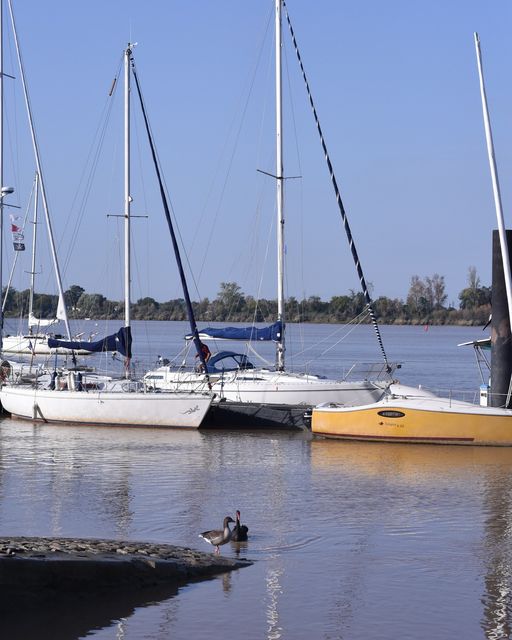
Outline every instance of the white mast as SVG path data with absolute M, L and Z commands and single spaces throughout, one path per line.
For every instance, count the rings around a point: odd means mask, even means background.
M 281 28 L 281 0 L 275 0 L 275 48 L 276 104 L 276 187 L 277 209 L 277 273 L 278 319 L 282 324 L 281 338 L 276 346 L 276 369 L 282 371 L 285 367 L 285 311 L 284 288 L 284 196 L 282 128 L 282 74 L 281 53 L 282 49 Z
M 508 305 L 510 326 L 512 330 L 512 286 L 510 266 L 510 261 L 506 236 L 500 189 L 497 171 L 493 141 L 484 82 L 482 62 L 479 36 L 475 31 L 474 36 L 479 76 L 483 115 L 489 162 L 490 166 L 493 190 L 499 235 L 505 282 Z
M 37 170 L 39 176 L 39 180 L 43 205 L 48 232 L 59 297 L 57 313 L 57 317 L 64 321 L 68 338 L 71 341 L 71 334 L 64 297 L 62 282 L 50 217 L 45 185 L 42 168 L 38 144 L 35 132 L 31 107 L 25 76 L 24 67 L 21 54 L 11 0 L 8 0 L 9 11 L 11 20 L 22 84 L 29 123 Z
M 32 261 L 31 262 L 31 279 L 29 299 L 29 312 L 28 316 L 29 320 L 29 331 L 30 329 L 30 324 L 33 314 L 33 301 L 35 284 L 36 252 L 37 228 L 37 219 L 38 197 L 38 187 L 39 177 L 36 171 L 34 185 L 34 202 L 33 225 Z
M 3 146 L 3 127 L 4 123 L 3 108 L 3 75 L 4 71 L 3 66 L 3 0 L 0 0 L 0 296 L 2 296 L 3 288 L 3 275 L 2 271 L 3 261 L 3 246 L 4 224 L 3 189 L 4 181 L 3 163 L 4 159 Z M 3 329 L 4 321 L 3 304 L 0 313 L 0 352 L 2 351 L 3 343 Z
M 125 221 L 124 228 L 125 271 L 125 281 L 124 285 L 125 295 L 125 327 L 130 327 L 130 287 L 131 283 L 130 262 L 130 208 L 132 199 L 130 195 L 130 71 L 131 45 L 129 44 L 125 51 L 124 70 L 125 89 L 124 94 L 124 151 L 125 155 L 124 168 L 124 217 Z

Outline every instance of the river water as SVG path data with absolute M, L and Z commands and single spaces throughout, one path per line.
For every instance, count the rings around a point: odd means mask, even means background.
M 248 543 L 222 546 L 223 555 L 247 557 L 255 562 L 252 566 L 212 580 L 185 586 L 177 593 L 91 599 L 0 619 L 1 637 L 24 639 L 204 639 L 219 635 L 252 639 L 402 639 L 509 638 L 512 632 L 511 563 L 512 449 L 343 442 L 313 439 L 309 433 L 193 431 L 39 425 L 3 418 L 0 424 L 0 535 L 96 537 L 154 541 L 212 550 L 197 533 L 217 526 L 238 508 L 251 531 Z M 382 327 L 384 342 L 391 360 L 402 360 L 401 382 L 439 388 L 478 388 L 480 381 L 472 349 L 456 347 L 457 343 L 483 336 L 481 328 L 425 327 Z M 355 359 L 367 361 L 378 357 L 372 328 L 358 326 L 336 351 L 333 326 L 317 325 L 289 329 L 297 344 L 289 349 L 304 362 L 324 353 L 315 370 L 330 376 Z M 166 354 L 167 343 L 177 349 L 186 326 L 181 323 L 136 324 L 136 336 L 151 335 L 153 345 L 144 352 L 145 359 Z M 300 356 L 300 351 L 320 342 L 319 346 Z

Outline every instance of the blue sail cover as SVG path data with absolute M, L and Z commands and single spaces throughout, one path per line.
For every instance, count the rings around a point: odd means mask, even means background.
M 218 328 L 208 327 L 200 331 L 199 335 L 200 339 L 215 339 L 232 340 L 255 341 L 273 341 L 277 342 L 281 339 L 282 329 L 282 323 L 279 321 L 267 327 L 259 328 L 253 326 L 241 328 L 237 327 L 232 327 Z M 189 334 L 185 338 L 190 340 L 193 336 Z
M 87 341 L 67 341 L 48 338 L 48 344 L 49 348 L 62 348 L 76 350 L 84 350 L 94 352 L 116 351 L 128 358 L 132 358 L 131 347 L 132 344 L 131 327 L 122 327 L 117 333 L 106 337 L 98 341 L 93 342 Z

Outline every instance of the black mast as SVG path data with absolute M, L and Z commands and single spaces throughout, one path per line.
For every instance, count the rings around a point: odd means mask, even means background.
M 197 326 L 194 315 L 178 244 L 171 217 L 168 203 L 162 179 L 154 142 L 153 139 L 136 70 L 134 60 L 132 55 L 131 60 L 132 70 L 135 81 L 140 102 L 145 125 L 154 165 L 159 185 L 162 202 L 166 219 L 171 236 L 174 251 L 186 304 L 188 317 L 194 344 L 204 372 L 209 388 L 211 388 L 211 384 L 209 378 L 205 358 L 201 348 L 201 343 Z
M 298 47 L 296 39 L 287 10 L 286 3 L 282 0 L 285 9 L 287 22 L 289 27 L 293 44 L 300 67 L 317 128 L 334 190 L 336 199 L 349 244 L 355 266 L 367 307 L 388 373 L 392 370 L 387 358 L 380 331 L 373 308 L 373 304 L 362 269 L 352 235 L 348 220 L 329 155 L 309 85 Z

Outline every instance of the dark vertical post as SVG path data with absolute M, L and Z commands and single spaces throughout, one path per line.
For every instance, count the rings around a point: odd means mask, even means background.
M 499 233 L 494 229 L 493 234 L 492 265 L 492 301 L 491 342 L 491 392 L 490 405 L 496 407 L 505 407 L 512 374 L 512 345 L 510 321 Z M 506 236 L 509 253 L 512 253 L 512 230 L 506 230 Z

